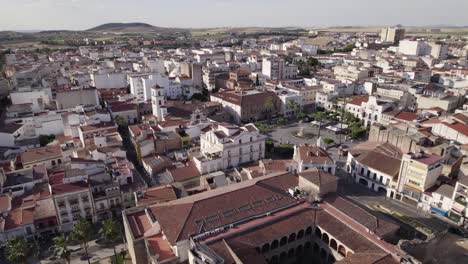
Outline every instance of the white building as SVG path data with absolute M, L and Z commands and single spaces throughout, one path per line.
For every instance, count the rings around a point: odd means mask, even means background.
M 237 167 L 241 164 L 255 162 L 265 157 L 265 138 L 253 124 L 248 124 L 242 127 L 229 124 L 219 124 L 212 126 L 212 129 L 204 133 L 200 137 L 200 155 L 194 158 L 195 165 L 201 174 L 205 174 L 229 168 Z
M 167 110 L 165 104 L 166 99 L 164 93 L 164 88 L 157 85 L 155 85 L 154 87 L 153 85 L 151 92 L 152 110 L 153 114 L 157 119 L 159 121 L 164 121 L 164 118 L 167 113 Z
M 262 74 L 266 77 L 271 80 L 275 80 L 275 81 L 287 79 L 293 79 L 297 77 L 298 69 L 297 65 L 287 65 L 284 60 L 284 59 L 276 57 L 270 57 L 268 58 L 264 58 L 262 62 Z
M 91 74 L 91 78 L 92 82 L 97 89 L 103 89 L 122 88 L 126 88 L 127 86 L 127 74 L 125 73 L 119 72 L 115 72 L 113 73 L 93 73 Z
M 346 169 L 354 181 L 376 192 L 380 192 L 390 197 L 392 190 L 396 189 L 401 162 L 401 154 L 397 148 L 387 143 L 383 144 L 376 144 L 373 142 L 367 142 L 354 146 L 348 153 L 346 165 Z
M 145 73 L 141 74 L 133 74 L 128 76 L 128 80 L 130 85 L 130 93 L 134 95 L 137 101 L 147 101 L 151 100 L 151 88 L 157 84 L 159 84 L 164 87 L 164 85 L 161 85 L 162 79 L 164 78 L 161 74 L 157 73 Z
M 293 160 L 294 160 L 296 164 L 296 172 L 302 172 L 310 170 L 314 168 L 320 170 L 330 173 L 334 175 L 336 170 L 336 165 L 327 152 L 323 149 L 317 146 L 302 145 L 298 146 L 295 145 L 294 148 Z

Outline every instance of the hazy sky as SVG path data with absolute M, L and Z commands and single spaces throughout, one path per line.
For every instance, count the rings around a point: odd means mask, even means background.
M 72 29 L 78 30 L 90 28 L 107 22 L 143 22 L 162 27 L 210 27 L 233 26 L 322 26 L 345 25 L 389 25 L 400 24 L 408 26 L 416 26 L 448 24 L 468 26 L 468 0 L 339 0 L 0 0 L 0 30 Z

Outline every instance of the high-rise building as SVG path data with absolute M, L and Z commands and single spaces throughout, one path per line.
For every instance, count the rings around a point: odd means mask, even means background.
M 395 44 L 399 43 L 399 41 L 403 39 L 405 35 L 405 29 L 399 26 L 395 27 L 391 27 L 383 28 L 380 35 L 381 37 L 381 41 L 384 42 L 390 42 Z

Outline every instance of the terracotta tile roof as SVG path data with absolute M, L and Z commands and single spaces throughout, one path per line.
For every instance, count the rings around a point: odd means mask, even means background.
M 10 196 L 5 194 L 2 194 L 0 197 L 0 213 L 6 212 L 11 210 L 12 203 L 11 205 L 11 203 L 12 201 Z
M 454 114 L 452 117 L 459 120 L 461 123 L 468 124 L 468 116 L 467 116 L 463 113 L 456 113 L 458 114 Z
M 393 177 L 397 176 L 399 172 L 401 161 L 402 154 L 400 149 L 388 143 L 368 142 L 364 142 L 353 147 L 350 152 L 359 163 L 369 167 L 387 174 Z
M 381 253 L 374 254 L 376 253 L 356 253 L 352 255 L 347 257 L 340 261 L 336 262 L 338 264 L 397 264 L 401 262 L 397 260 L 390 254 Z
M 297 148 L 298 156 L 298 160 L 295 161 L 301 160 L 305 163 L 323 164 L 327 163 L 332 165 L 333 161 L 330 157 L 326 151 L 319 147 L 315 146 L 310 146 L 302 145 L 298 147 Z
M 50 159 L 61 158 L 62 156 L 62 152 L 60 146 L 49 146 L 45 147 L 28 150 L 20 155 L 21 158 L 21 162 L 24 164 L 35 163 L 48 160 Z
M 297 184 L 297 177 L 290 174 L 282 174 L 279 176 L 273 177 L 267 176 L 225 187 L 183 198 L 165 204 L 152 206 L 151 211 L 158 220 L 165 235 L 172 245 L 179 241 L 188 239 L 189 235 L 197 233 L 201 230 L 211 230 L 223 225 L 254 215 L 273 210 L 296 202 L 293 198 L 286 193 L 287 189 Z
M 418 118 L 418 115 L 414 113 L 410 112 L 405 112 L 401 111 L 396 115 L 394 117 L 399 120 L 410 121 L 412 121 Z
M 361 106 L 362 103 L 368 101 L 369 97 L 368 95 L 356 95 L 351 97 L 351 101 L 348 101 L 347 104 L 353 104 L 351 105 Z
M 134 213 L 128 214 L 127 217 L 128 223 L 129 221 L 130 228 L 135 239 L 138 239 L 143 237 L 146 230 L 148 230 L 151 228 L 151 224 L 149 219 L 144 210 L 142 210 Z
M 135 104 L 123 104 L 119 105 L 112 105 L 111 107 L 111 111 L 114 113 L 130 111 L 136 111 L 137 109 L 137 108 Z
M 137 199 L 137 206 L 156 203 L 166 202 L 174 200 L 178 199 L 177 198 L 177 196 L 173 186 L 171 185 L 166 185 L 162 186 L 159 186 L 151 188 L 148 189 L 142 192 L 142 198 Z
M 368 212 L 354 203 L 342 197 L 338 196 L 328 196 L 324 201 L 329 204 L 338 210 L 347 215 L 353 219 L 360 224 L 371 230 L 375 233 L 381 237 L 383 237 L 396 231 L 399 227 L 398 225 L 390 222 L 381 220 L 372 214 Z
M 291 160 L 274 160 L 268 159 L 270 160 L 262 160 L 259 162 L 259 166 L 263 167 L 266 171 L 287 171 L 287 167 L 292 163 L 295 161 Z
M 169 172 L 174 182 L 181 182 L 195 177 L 199 177 L 201 175 L 194 163 L 192 161 L 188 161 L 190 162 L 187 162 L 186 166 L 178 168 L 170 169 Z
M 170 259 L 176 256 L 173 252 L 171 247 L 161 234 L 158 234 L 153 236 L 147 237 L 148 245 L 151 249 L 154 252 L 158 254 L 158 261 L 162 261 Z
M 430 165 L 438 162 L 442 160 L 443 159 L 441 156 L 433 154 L 424 153 L 421 157 L 412 157 L 412 160 L 414 160 L 418 162 L 422 163 L 426 165 Z
M 23 225 L 32 224 L 34 219 L 34 209 L 30 208 L 31 209 L 25 209 L 21 208 L 10 212 L 5 218 L 5 222 L 4 229 L 6 231 L 14 229 L 23 226 Z
M 85 182 L 77 182 L 75 183 L 67 183 L 52 185 L 51 187 L 53 196 L 54 195 L 59 195 L 67 193 L 71 193 L 81 191 L 89 190 L 89 183 Z

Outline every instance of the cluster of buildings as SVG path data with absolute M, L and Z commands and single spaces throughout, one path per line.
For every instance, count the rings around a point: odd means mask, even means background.
M 382 29 L 382 34 L 318 33 L 336 39 L 322 46 L 310 44 L 310 39 L 269 37 L 243 40 L 238 45 L 222 46 L 208 40 L 191 49 L 152 49 L 147 47 L 112 45 L 79 47 L 75 50 L 33 53 L 16 50 L 7 55 L 0 86 L 0 93 L 10 101 L 2 110 L 4 119 L 0 129 L 0 244 L 14 237 L 44 237 L 71 230 L 78 219 L 86 219 L 95 223 L 111 217 L 123 219 L 127 247 L 133 263 L 286 263 L 307 258 L 340 263 L 406 263 L 410 257 L 396 245 L 398 225 L 375 216 L 337 193 L 337 170 L 342 169 L 350 175 L 346 178 L 384 195 L 433 213 L 461 226 L 468 224 L 468 186 L 465 163 L 468 140 L 468 119 L 465 98 L 468 87 L 467 48 L 452 45 L 450 41 L 405 38 L 405 30 L 400 27 Z M 267 159 L 267 135 L 262 134 L 255 123 L 280 117 L 290 118 L 316 111 L 334 112 L 338 119 L 347 113 L 359 121 L 355 124 L 369 131 L 369 141 L 349 148 L 345 168 L 339 168 L 321 141 L 294 146 L 292 158 L 279 160 Z M 319 49 L 336 49 L 352 44 L 353 50 L 317 54 Z M 303 68 L 313 58 L 319 63 Z

